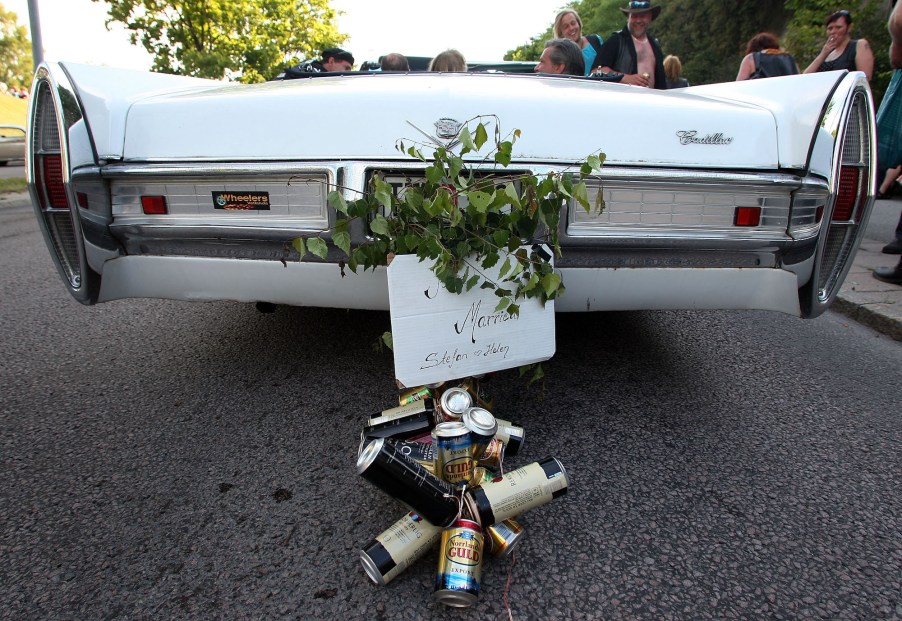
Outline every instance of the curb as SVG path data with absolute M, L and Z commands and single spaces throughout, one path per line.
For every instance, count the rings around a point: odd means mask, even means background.
M 874 278 L 872 274 L 874 267 L 895 265 L 899 260 L 899 256 L 881 253 L 884 242 L 864 239 L 855 255 L 852 266 L 831 308 L 862 324 L 898 341 L 902 341 L 902 286 L 882 282 Z

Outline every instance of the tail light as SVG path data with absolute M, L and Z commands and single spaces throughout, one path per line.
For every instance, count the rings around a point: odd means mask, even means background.
M 69 200 L 65 182 L 64 165 L 59 124 L 54 100 L 50 84 L 46 80 L 38 82 L 39 86 L 33 94 L 31 126 L 31 140 L 29 147 L 32 163 L 34 189 L 47 238 L 57 264 L 71 289 L 78 289 L 82 283 L 82 265 L 78 235 L 79 230 Z
M 824 225 L 822 250 L 816 275 L 816 289 L 813 302 L 819 306 L 812 314 L 818 314 L 826 308 L 838 292 L 850 264 L 863 230 L 862 226 L 866 208 L 870 201 L 873 160 L 871 129 L 871 109 L 867 95 L 863 90 L 859 90 L 853 96 L 842 134 L 843 140 L 839 153 L 839 162 L 832 213 Z

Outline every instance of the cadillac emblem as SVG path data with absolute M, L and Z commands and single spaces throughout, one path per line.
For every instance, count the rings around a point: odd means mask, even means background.
M 438 138 L 447 140 L 455 138 L 463 124 L 451 118 L 441 118 L 434 123 L 436 130 L 436 135 Z

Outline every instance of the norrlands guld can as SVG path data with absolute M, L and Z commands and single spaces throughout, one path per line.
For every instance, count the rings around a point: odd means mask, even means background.
M 470 482 L 475 463 L 472 454 L 471 434 L 463 423 L 458 421 L 452 422 L 447 421 L 437 424 L 432 433 L 435 452 L 435 474 L 441 479 L 457 487 L 462 487 Z
M 563 466 L 556 458 L 550 457 L 527 465 L 468 490 L 463 498 L 470 515 L 484 528 L 515 517 L 528 510 L 545 504 L 566 493 L 569 485 L 567 473 Z
M 426 553 L 441 536 L 442 528 L 430 523 L 415 512 L 409 512 L 361 549 L 361 559 L 365 572 L 375 584 L 385 585 L 405 570 Z
M 468 607 L 477 602 L 480 588 L 484 537 L 478 524 L 470 520 L 458 519 L 453 525 L 442 532 L 437 572 L 435 581 L 434 598 L 445 605 L 456 607 Z

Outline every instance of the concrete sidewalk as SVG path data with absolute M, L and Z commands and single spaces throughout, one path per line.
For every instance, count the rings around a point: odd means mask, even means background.
M 855 256 L 853 264 L 836 299 L 831 308 L 848 316 L 856 321 L 902 342 L 902 286 L 882 282 L 872 276 L 873 268 L 880 266 L 895 266 L 899 260 L 899 255 L 882 254 L 881 250 L 886 242 L 869 239 L 864 239 Z

